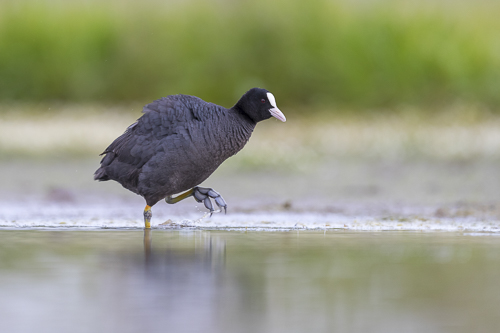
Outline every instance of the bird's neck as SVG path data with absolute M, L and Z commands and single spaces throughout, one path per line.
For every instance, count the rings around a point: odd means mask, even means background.
M 242 132 L 247 133 L 249 138 L 256 125 L 256 122 L 236 105 L 234 107 L 228 110 L 229 111 L 229 115 L 236 126 L 234 127 L 239 127 Z
M 256 125 L 255 121 L 252 120 L 248 115 L 237 108 L 233 107 L 234 108 L 229 109 L 227 114 L 230 121 L 226 123 L 228 127 L 223 131 L 228 134 L 228 138 L 230 138 L 231 145 L 234 149 L 238 151 L 247 143 L 251 136 Z

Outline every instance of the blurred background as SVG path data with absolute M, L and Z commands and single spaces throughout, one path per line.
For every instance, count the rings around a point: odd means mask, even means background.
M 495 1 L 420 1 L 360 0 L 356 1 L 320 0 L 304 3 L 300 1 L 142 1 L 99 1 L 87 0 L 67 1 L 1 0 L 0 21 L 0 98 L 5 102 L 54 103 L 141 104 L 168 94 L 189 93 L 219 104 L 232 105 L 249 87 L 263 86 L 274 92 L 283 107 L 298 113 L 306 108 L 311 114 L 320 111 L 375 109 L 395 110 L 411 105 L 424 109 L 457 103 L 478 104 L 496 110 L 500 104 L 500 43 L 498 36 L 500 25 L 496 17 L 500 4 Z
M 473 202 L 496 204 L 500 179 L 495 171 L 500 152 L 500 21 L 496 18 L 500 8 L 498 1 L 394 1 L 390 0 L 240 1 L 113 1 L 82 0 L 70 1 L 0 0 L 0 167 L 4 185 L 0 195 L 8 199 L 15 193 L 35 193 L 56 199 L 73 191 L 73 199 L 86 186 L 100 192 L 116 185 L 93 185 L 91 177 L 98 164 L 98 154 L 130 124 L 138 118 L 143 105 L 163 96 L 180 93 L 193 95 L 230 108 L 247 89 L 257 86 L 266 88 L 274 93 L 278 105 L 288 118 L 287 123 L 265 122 L 259 126 L 247 147 L 223 166 L 223 172 L 244 178 L 256 173 L 289 173 L 291 181 L 264 187 L 284 202 L 296 199 L 290 193 L 298 189 L 313 200 L 328 197 L 329 201 L 371 199 L 394 201 Z

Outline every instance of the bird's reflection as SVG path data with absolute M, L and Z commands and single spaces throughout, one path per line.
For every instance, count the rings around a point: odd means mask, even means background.
M 150 229 L 145 229 L 143 238 L 144 254 L 144 263 L 148 272 L 166 278 L 172 278 L 175 273 L 187 268 L 190 271 L 202 269 L 203 270 L 209 269 L 206 273 L 214 274 L 221 271 L 225 264 L 226 252 L 226 245 L 224 240 L 219 237 L 212 237 L 209 231 L 178 231 L 179 238 L 171 239 L 160 238 L 155 243 L 156 247 L 153 247 L 153 235 L 154 231 Z
M 218 316 L 217 303 L 227 294 L 234 295 L 226 289 L 234 290 L 234 279 L 231 273 L 226 272 L 226 241 L 223 235 L 209 231 L 193 230 L 170 230 L 152 229 L 137 234 L 136 244 L 129 244 L 129 251 L 108 252 L 106 257 L 107 269 L 102 271 L 111 275 L 103 290 L 110 303 L 109 308 L 114 309 L 114 322 L 119 322 L 124 331 L 156 331 L 160 328 L 169 331 L 183 331 L 183 327 L 189 327 L 189 331 L 204 332 L 206 327 L 210 326 Z M 123 316 L 129 309 L 133 309 L 133 316 Z
M 143 240 L 144 248 L 145 262 L 147 266 L 149 264 L 151 259 L 152 241 L 152 230 L 149 228 L 145 228 L 144 231 L 144 235 Z

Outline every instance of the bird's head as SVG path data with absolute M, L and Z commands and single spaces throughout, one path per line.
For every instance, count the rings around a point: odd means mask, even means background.
M 285 123 L 286 118 L 282 112 L 277 107 L 274 95 L 265 89 L 257 88 L 252 88 L 244 94 L 236 104 L 235 107 L 241 110 L 249 116 L 253 121 L 258 122 L 273 117 Z

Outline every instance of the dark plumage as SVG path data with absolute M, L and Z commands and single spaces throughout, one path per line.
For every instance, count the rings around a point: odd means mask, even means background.
M 244 94 L 234 106 L 228 109 L 215 104 L 206 102 L 194 96 L 182 95 L 172 95 L 157 100 L 145 106 L 143 110 L 144 114 L 107 148 L 101 155 L 105 155 L 101 161 L 101 165 L 94 175 L 94 179 L 99 181 L 114 180 L 131 191 L 144 197 L 147 204 L 144 212 L 146 228 L 148 228 L 151 215 L 150 207 L 166 197 L 167 203 L 174 203 L 193 195 L 198 202 L 203 201 L 208 209 L 213 210 L 210 198 L 215 199 L 217 206 L 226 208 L 226 204 L 220 195 L 211 189 L 196 187 L 211 175 L 224 160 L 240 151 L 248 141 L 257 123 L 273 116 L 282 121 L 286 121 L 285 117 L 276 106 L 274 96 L 265 89 L 253 88 Z M 171 196 L 187 190 L 189 191 L 175 198 Z

